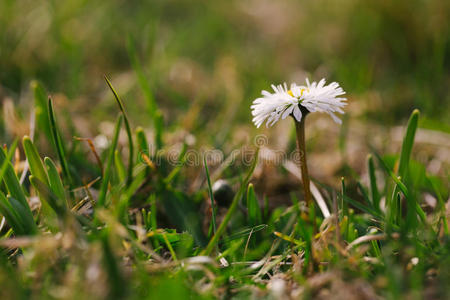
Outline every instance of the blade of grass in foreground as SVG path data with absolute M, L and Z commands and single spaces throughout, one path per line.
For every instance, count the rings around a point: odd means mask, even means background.
M 210 255 L 210 254 L 218 242 L 220 237 L 224 232 L 228 223 L 237 207 L 238 203 L 244 194 L 247 187 L 249 181 L 253 173 L 256 166 L 258 160 L 259 148 L 256 152 L 254 160 L 246 176 L 242 182 L 240 187 L 238 191 L 233 199 L 229 209 L 222 222 L 218 228 L 216 233 L 210 241 L 204 251 L 202 251 L 202 255 Z
M 16 211 L 9 202 L 3 193 L 3 192 L 0 191 L 0 212 L 5 218 L 7 222 L 11 227 L 16 235 L 24 235 L 26 234 L 23 224 L 22 226 L 21 218 L 17 213 Z
M 407 174 L 412 150 L 414 143 L 415 134 L 417 129 L 419 116 L 419 110 L 415 109 L 411 115 L 407 127 L 406 134 L 403 140 L 400 158 L 399 162 L 398 175 L 404 178 Z
M 50 97 L 48 100 L 48 109 L 50 125 L 51 130 L 54 144 L 58 155 L 64 176 L 64 178 L 70 187 L 71 187 L 72 183 L 72 181 L 67 162 L 65 156 L 64 150 L 61 139 L 59 134 L 53 107 L 53 103 Z
M 27 200 L 25 194 L 19 181 L 12 165 L 10 161 L 13 154 L 17 145 L 17 139 L 11 147 L 9 153 L 6 155 L 3 148 L 0 149 L 0 164 L 2 165 L 2 169 L 4 169 L 2 177 L 9 192 L 11 196 L 21 203 L 29 209 L 29 215 L 31 215 L 31 211 L 29 208 Z
M 377 211 L 380 211 L 380 196 L 377 185 L 375 173 L 375 168 L 372 155 L 369 155 L 367 159 L 369 177 L 370 179 L 370 187 L 372 202 L 372 204 Z
M 11 196 L 6 197 L 0 190 L 0 212 L 6 219 L 17 235 L 28 235 L 36 233 L 37 230 L 32 213 L 27 201 L 26 197 L 10 161 L 19 141 L 16 139 L 12 144 L 6 156 L 2 147 L 0 150 L 0 162 L 1 166 L 0 173 L 0 184 L 4 178 L 4 182 Z
M 262 222 L 261 210 L 254 190 L 253 184 L 249 184 L 248 186 L 247 193 L 247 203 L 248 217 L 249 223 L 251 226 L 255 226 L 261 224 Z
M 122 113 L 125 124 L 125 128 L 127 133 L 129 145 L 129 160 L 127 176 L 127 186 L 131 184 L 132 179 L 133 165 L 134 148 L 131 129 L 129 121 L 124 108 L 123 103 L 119 96 L 113 87 L 112 84 L 109 79 L 105 76 L 105 79 L 115 98 L 117 102 Z
M 50 188 L 55 195 L 62 199 L 66 200 L 66 196 L 64 187 L 56 167 L 54 163 L 49 157 L 45 157 L 44 162 L 47 168 L 47 172 L 49 180 L 49 184 Z
M 106 166 L 101 185 L 97 202 L 97 206 L 104 206 L 105 204 L 106 195 L 108 188 L 108 186 L 112 171 L 112 167 L 114 159 L 114 155 L 117 144 L 121 126 L 123 118 L 123 114 L 120 114 L 116 123 L 113 140 L 109 151 L 108 158 Z
M 23 146 L 25 154 L 28 160 L 29 165 L 31 174 L 37 178 L 48 186 L 49 185 L 47 173 L 45 170 L 44 166 L 37 150 L 34 144 L 28 136 L 23 137 Z

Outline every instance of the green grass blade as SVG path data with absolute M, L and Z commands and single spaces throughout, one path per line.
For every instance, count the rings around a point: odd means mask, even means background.
M 2 182 L 3 178 L 9 167 L 10 162 L 15 151 L 17 147 L 18 139 L 15 139 L 11 145 L 11 146 L 5 158 L 3 160 L 0 155 L 0 159 L 2 159 L 0 170 L 0 182 Z M 2 149 L 2 153 L 4 153 L 3 151 Z
M 122 113 L 124 119 L 125 127 L 127 134 L 129 146 L 129 160 L 127 176 L 127 186 L 131 184 L 132 179 L 134 154 L 134 147 L 131 129 L 129 121 L 126 113 L 124 107 L 123 103 L 119 96 L 112 85 L 112 84 L 109 79 L 105 76 L 105 79 L 115 98 Z
M 399 162 L 398 175 L 404 178 L 407 174 L 412 150 L 414 142 L 415 134 L 417 129 L 419 116 L 419 110 L 415 109 L 411 115 L 407 127 L 406 134 L 403 140 L 402 148 Z
M 150 157 L 149 148 L 149 144 L 146 137 L 145 133 L 142 127 L 138 127 L 136 130 L 136 136 L 137 142 L 139 149 L 140 152 L 147 155 L 149 157 Z
M 51 140 L 52 138 L 52 134 L 48 117 L 47 94 L 46 92 L 39 82 L 35 81 L 31 81 L 31 87 L 33 91 L 35 102 L 36 127 L 43 131 L 48 139 Z
M 116 123 L 113 140 L 111 145 L 110 148 L 107 162 L 101 185 L 97 202 L 97 206 L 101 206 L 100 207 L 105 205 L 106 194 L 108 189 L 108 186 L 112 171 L 112 165 L 113 163 L 115 150 L 117 146 L 119 134 L 123 119 L 123 114 L 120 114 Z
M 72 179 L 69 170 L 67 161 L 66 161 L 64 148 L 59 134 L 53 107 L 53 103 L 50 97 L 48 100 L 48 111 L 51 131 L 54 145 L 61 165 L 64 178 L 69 186 L 72 187 Z
M 154 123 L 155 131 L 155 139 L 156 151 L 155 153 L 163 147 L 163 142 L 162 138 L 163 132 L 164 121 L 162 113 L 158 110 L 155 115 Z
M 375 173 L 375 168 L 372 155 L 369 155 L 367 159 L 368 171 L 370 183 L 370 187 L 372 202 L 373 205 L 376 210 L 380 210 L 380 197 L 381 199 L 378 189 Z
M 254 160 L 246 176 L 242 182 L 240 187 L 238 191 L 234 197 L 230 206 L 222 222 L 218 228 L 216 233 L 213 237 L 208 244 L 206 248 L 202 253 L 204 255 L 209 255 L 212 251 L 218 242 L 220 237 L 224 232 L 228 223 L 237 207 L 238 203 L 244 194 L 248 183 L 253 173 L 256 166 L 258 160 L 259 148 L 255 155 Z
M 206 158 L 204 155 L 204 163 L 207 181 L 209 194 L 211 203 L 211 209 L 212 219 L 211 217 L 212 222 L 211 225 L 213 230 L 213 234 L 217 233 L 216 232 L 216 211 L 214 202 L 214 198 L 212 188 L 209 171 L 207 164 Z
M 66 199 L 66 197 L 65 190 L 57 169 L 54 163 L 49 157 L 45 157 L 44 160 L 44 164 L 46 165 L 50 188 L 55 195 L 61 199 Z
M 247 201 L 248 219 L 250 226 L 254 226 L 258 225 L 262 223 L 262 218 L 260 206 L 255 193 L 253 184 L 249 184 L 248 186 L 247 193 Z
M 22 142 L 25 154 L 27 158 L 30 169 L 31 174 L 38 179 L 43 182 L 48 186 L 49 185 L 48 176 L 41 159 L 37 150 L 34 144 L 28 136 L 25 136 Z
M 21 186 L 10 160 L 15 150 L 17 143 L 17 139 L 11 147 L 8 153 L 9 154 L 5 154 L 4 149 L 0 149 L 0 163 L 2 166 L 2 173 L 0 178 L 4 178 L 3 179 L 8 190 L 12 197 L 13 197 L 22 203 L 23 205 L 28 207 L 28 203 L 24 192 L 22 186 Z M 30 212 L 31 215 L 31 209 Z
M 15 197 L 8 196 L 7 198 L 11 206 L 18 216 L 21 223 L 24 229 L 24 234 L 28 235 L 32 235 L 36 233 L 37 232 L 37 228 L 35 222 L 28 205 L 24 205 L 19 201 L 14 198 Z
M 116 170 L 118 174 L 118 179 L 119 177 L 120 182 L 124 182 L 126 179 L 126 175 L 127 177 L 125 166 L 123 163 L 122 158 L 119 151 L 116 149 L 114 153 L 114 159 Z
M 20 218 L 15 210 L 11 205 L 3 193 L 3 192 L 0 191 L 0 212 L 5 218 L 7 222 L 11 227 L 17 236 L 18 235 L 24 235 L 25 231 L 23 226 L 20 220 Z

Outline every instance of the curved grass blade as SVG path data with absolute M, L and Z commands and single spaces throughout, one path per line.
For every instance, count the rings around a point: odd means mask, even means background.
M 134 149 L 134 148 L 131 129 L 129 121 L 125 111 L 123 103 L 119 96 L 113 87 L 112 84 L 109 79 L 105 76 L 104 78 L 112 92 L 121 111 L 124 119 L 125 127 L 127 133 L 129 146 L 129 162 L 127 176 L 127 180 L 126 182 L 128 187 L 130 185 L 132 180 Z
M 108 158 L 106 166 L 101 185 L 97 202 L 98 207 L 99 206 L 105 206 L 106 193 L 107 193 L 109 181 L 111 176 L 115 150 L 117 146 L 120 130 L 122 123 L 123 117 L 124 119 L 123 114 L 120 114 L 116 123 L 116 125 L 114 133 L 113 141 L 110 147 Z

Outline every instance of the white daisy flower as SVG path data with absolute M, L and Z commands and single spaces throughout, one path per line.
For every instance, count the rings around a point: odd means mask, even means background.
M 342 122 L 335 114 L 336 112 L 342 114 L 345 112 L 341 109 L 346 105 L 346 98 L 340 96 L 344 95 L 345 91 L 335 82 L 325 86 L 325 79 L 320 80 L 318 83 L 314 82 L 310 83 L 306 78 L 306 86 L 300 86 L 294 83 L 288 88 L 286 84 L 277 86 L 271 85 L 275 93 L 270 93 L 264 90 L 262 92 L 263 97 L 257 99 L 253 101 L 252 109 L 253 121 L 258 128 L 267 120 L 266 125 L 271 126 L 277 122 L 280 118 L 284 119 L 291 114 L 299 123 L 302 118 L 302 110 L 308 112 L 323 112 L 327 113 L 332 117 L 334 121 L 340 124 Z

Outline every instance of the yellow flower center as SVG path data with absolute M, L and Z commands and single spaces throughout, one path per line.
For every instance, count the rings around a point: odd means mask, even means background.
M 290 96 L 295 97 L 292 91 L 293 90 L 288 90 L 287 92 Z M 305 91 L 305 89 L 301 89 L 300 92 L 300 98 L 302 96 L 304 91 Z

